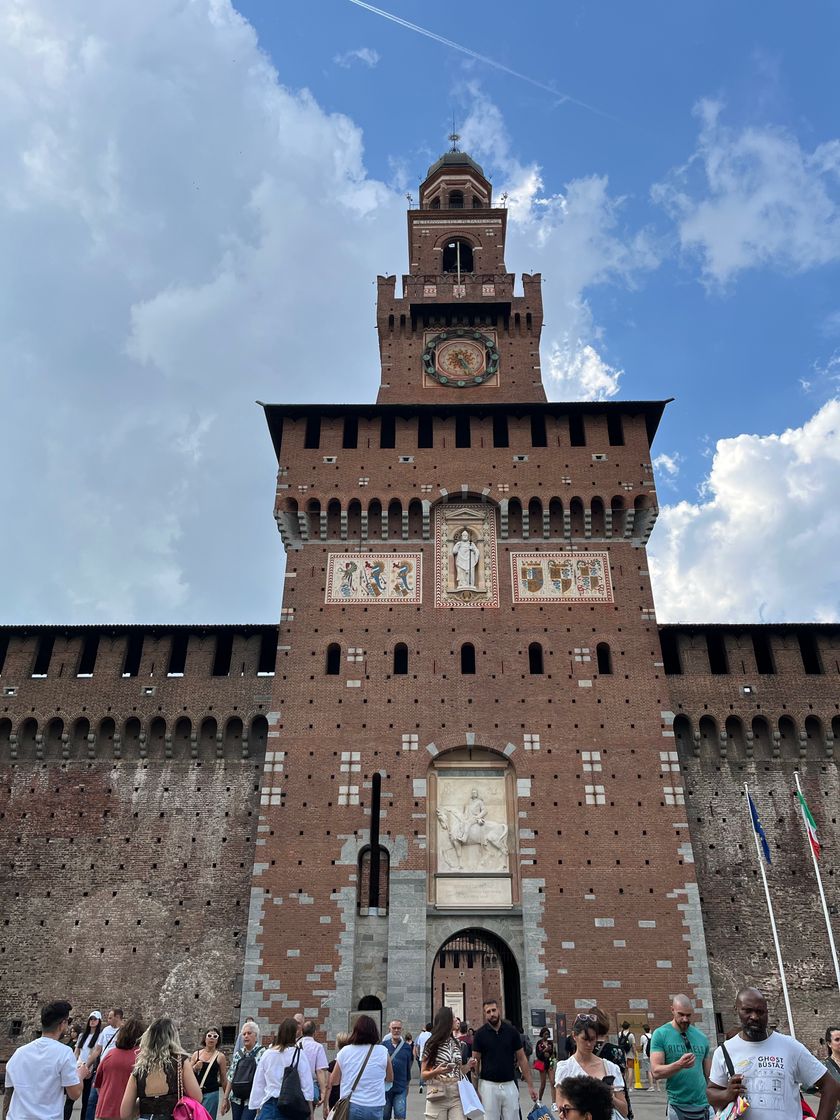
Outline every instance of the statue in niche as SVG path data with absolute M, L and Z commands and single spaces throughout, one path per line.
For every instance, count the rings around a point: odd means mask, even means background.
M 479 547 L 472 539 L 468 530 L 464 528 L 453 544 L 452 552 L 455 558 L 456 590 L 477 590 L 475 577 L 479 558 Z
M 457 870 L 481 869 L 486 870 L 506 870 L 508 851 L 507 845 L 508 827 L 507 823 L 488 820 L 486 805 L 478 790 L 473 787 L 469 800 L 460 811 L 453 807 L 439 805 L 436 814 L 443 832 L 447 834 L 449 847 L 442 855 L 447 864 Z M 465 869 L 464 862 L 465 855 L 470 866 Z

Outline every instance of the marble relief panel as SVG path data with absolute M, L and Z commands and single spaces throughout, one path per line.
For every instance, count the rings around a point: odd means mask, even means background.
M 535 602 L 540 603 L 564 602 L 569 603 L 610 604 L 614 602 L 610 574 L 608 552 L 552 552 L 510 553 L 513 603 Z
M 328 560 L 325 599 L 327 605 L 367 604 L 375 602 L 418 604 L 422 603 L 422 553 L 363 553 L 357 552 L 348 554 L 330 554 Z
M 495 515 L 495 507 L 484 504 L 443 503 L 435 508 L 435 607 L 499 607 L 499 599 Z

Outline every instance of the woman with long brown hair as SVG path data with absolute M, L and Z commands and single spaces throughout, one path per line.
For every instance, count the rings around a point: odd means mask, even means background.
M 282 1120 L 283 1115 L 277 1100 L 281 1090 L 285 1071 L 291 1066 L 296 1067 L 301 1089 L 304 1097 L 311 1105 L 314 1095 L 310 1066 L 302 1050 L 296 1046 L 298 1023 L 294 1018 L 286 1018 L 280 1023 L 274 1043 L 266 1050 L 257 1066 L 247 1107 L 259 1113 L 261 1120 Z
M 465 1120 L 458 1085 L 461 1076 L 468 1075 L 475 1066 L 475 1059 L 471 1057 L 466 1063 L 462 1062 L 461 1043 L 453 1037 L 454 1016 L 451 1007 L 444 1006 L 438 1010 L 433 1021 L 432 1033 L 425 1045 L 421 1067 L 421 1075 L 426 1087 L 425 1117 L 429 1120 Z

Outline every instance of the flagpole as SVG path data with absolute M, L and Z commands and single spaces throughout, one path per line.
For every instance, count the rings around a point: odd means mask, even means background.
M 750 808 L 749 787 L 745 783 L 746 805 L 750 819 L 750 827 L 753 834 L 761 877 L 763 883 L 779 970 L 783 994 L 791 1037 L 796 1038 L 786 978 L 772 904 L 764 866 L 764 861 L 759 844 L 759 839 Z
M 840 992 L 840 966 L 828 909 L 817 858 L 806 826 L 806 838 L 813 863 L 829 941 L 838 989 Z M 802 792 L 798 770 L 794 774 L 798 793 L 804 802 L 804 796 Z M 800 814 L 805 824 L 804 813 L 800 805 Z

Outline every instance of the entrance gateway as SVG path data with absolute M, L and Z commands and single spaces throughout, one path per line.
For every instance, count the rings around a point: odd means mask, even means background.
M 484 1023 L 483 1005 L 485 1000 L 496 1000 L 503 1016 L 522 1031 L 522 1020 L 519 970 L 514 957 L 506 943 L 500 938 L 479 928 L 468 928 L 449 938 L 436 954 L 432 974 L 430 1003 L 432 1007 L 451 1006 L 453 1013 L 475 1030 Z

